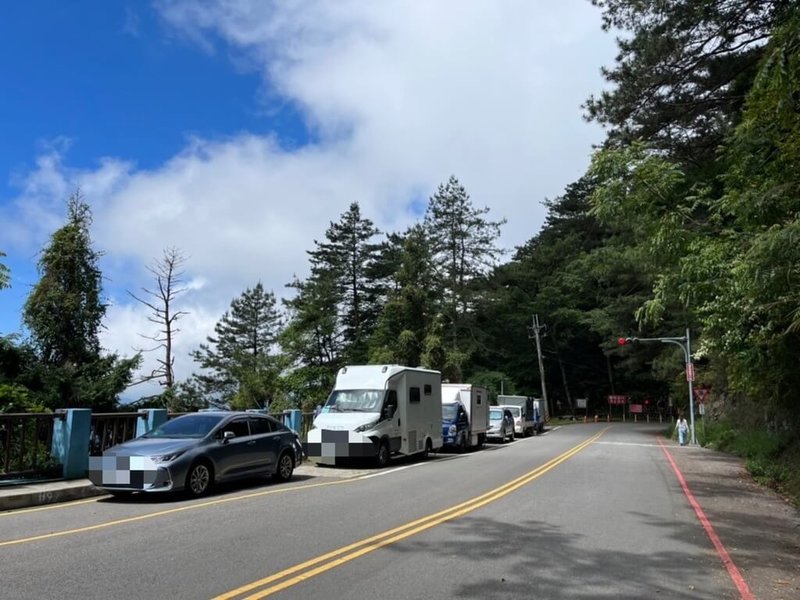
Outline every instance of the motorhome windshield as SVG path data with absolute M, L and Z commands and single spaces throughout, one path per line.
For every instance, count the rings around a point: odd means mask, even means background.
M 327 412 L 380 412 L 385 394 L 385 390 L 334 390 L 331 394 L 326 402 L 324 409 Z
M 458 408 L 458 404 L 454 403 L 448 404 L 442 404 L 442 418 L 448 420 L 454 420 L 457 416 Z

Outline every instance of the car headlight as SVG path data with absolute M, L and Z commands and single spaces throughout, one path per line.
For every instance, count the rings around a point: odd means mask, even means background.
M 364 424 L 355 428 L 354 431 L 358 433 L 361 433 L 368 430 L 373 428 L 377 423 L 377 420 L 376 420 Z
M 457 431 L 457 429 L 456 425 L 450 425 L 448 430 L 449 436 L 455 436 Z
M 182 455 L 186 451 L 178 451 L 172 453 L 161 455 L 156 456 L 152 456 L 151 459 L 154 463 L 163 463 L 170 462 L 176 459 Z

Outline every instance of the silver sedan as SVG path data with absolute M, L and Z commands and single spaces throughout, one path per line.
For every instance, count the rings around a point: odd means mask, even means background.
M 199 412 L 174 418 L 144 435 L 105 450 L 101 457 L 90 457 L 89 477 L 94 485 L 115 495 L 123 495 L 135 492 L 162 492 L 185 490 L 190 496 L 201 496 L 207 493 L 215 483 L 253 476 L 268 475 L 284 482 L 290 479 L 296 466 L 302 461 L 302 446 L 295 432 L 270 416 L 243 412 Z

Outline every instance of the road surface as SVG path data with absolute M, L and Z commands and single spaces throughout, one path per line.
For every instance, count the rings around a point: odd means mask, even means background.
M 465 454 L 438 454 L 425 461 L 399 460 L 386 469 L 301 468 L 287 484 L 258 481 L 224 487 L 203 500 L 156 496 L 119 500 L 103 497 L 0 514 L 0 598 L 167 598 L 171 600 L 206 598 L 453 598 L 498 599 L 521 598 L 746 598 L 720 552 L 684 491 L 668 455 L 685 449 L 663 446 L 662 425 L 600 424 L 565 426 L 542 435 Z

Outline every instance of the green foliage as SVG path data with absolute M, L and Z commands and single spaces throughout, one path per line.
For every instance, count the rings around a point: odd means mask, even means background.
M 451 176 L 446 184 L 440 184 L 435 194 L 430 198 L 423 226 L 430 245 L 430 255 L 439 285 L 440 301 L 439 314 L 445 328 L 446 342 L 452 355 L 446 362 L 453 371 L 460 371 L 465 358 L 475 351 L 470 339 L 470 331 L 473 325 L 471 316 L 477 297 L 481 279 L 495 267 L 502 253 L 497 243 L 504 220 L 494 222 L 487 219 L 489 207 L 478 209 L 473 204 L 466 190 L 455 177 Z
M 304 366 L 289 370 L 281 376 L 280 386 L 282 393 L 280 409 L 293 408 L 299 408 L 305 412 L 312 412 L 317 405 L 322 405 L 333 387 L 335 379 L 335 373 L 324 367 Z
M 431 248 L 425 230 L 418 226 L 410 229 L 400 242 L 402 246 L 392 289 L 388 293 L 388 298 L 371 339 L 369 360 L 374 363 L 393 363 L 414 366 L 421 365 L 427 335 L 432 325 L 437 304 L 437 293 L 434 283 L 435 279 L 431 262 Z
M 667 152 L 674 158 L 701 169 L 712 157 L 740 112 L 743 98 L 753 79 L 756 65 L 764 50 L 764 41 L 785 12 L 786 0 L 764 0 L 746 3 L 715 0 L 699 2 L 695 0 L 591 0 L 603 11 L 604 29 L 625 31 L 617 39 L 619 50 L 615 67 L 602 70 L 611 86 L 598 97 L 592 97 L 586 104 L 588 117 L 609 127 L 609 144 L 626 145 L 636 139 L 645 139 L 654 147 Z
M 10 287 L 10 271 L 6 265 L 0 262 L 0 290 L 5 288 Z M 0 257 L 5 257 L 6 255 L 4 252 L 0 251 Z
M 107 306 L 101 301 L 101 287 L 102 275 L 98 266 L 100 254 L 92 249 L 89 228 L 91 224 L 91 211 L 78 190 L 68 201 L 68 222 L 53 234 L 49 243 L 42 252 L 39 262 L 40 280 L 34 287 L 25 304 L 23 318 L 42 359 L 46 364 L 56 366 L 79 365 L 98 357 L 100 350 L 98 335 Z
M 265 291 L 260 281 L 255 287 L 246 289 L 239 297 L 232 300 L 230 308 L 215 326 L 215 336 L 206 338 L 208 342 L 192 353 L 192 357 L 203 371 L 194 376 L 197 384 L 212 404 L 236 409 L 259 408 L 269 407 L 278 392 L 277 380 L 283 364 L 275 350 L 281 323 L 281 319 L 273 293 Z
M 102 276 L 97 263 L 101 255 L 92 248 L 89 230 L 91 223 L 91 210 L 78 191 L 68 201 L 67 223 L 53 234 L 49 243 L 43 250 L 39 262 L 40 280 L 34 287 L 24 306 L 23 319 L 30 332 L 32 347 L 25 345 L 13 348 L 6 343 L 4 350 L 5 358 L 14 357 L 11 363 L 6 363 L 5 376 L 9 383 L 27 388 L 29 401 L 34 405 L 48 408 L 89 407 L 99 410 L 112 410 L 116 405 L 119 394 L 130 384 L 133 372 L 140 362 L 140 357 L 125 358 L 101 353 L 98 335 L 106 309 L 102 299 Z

